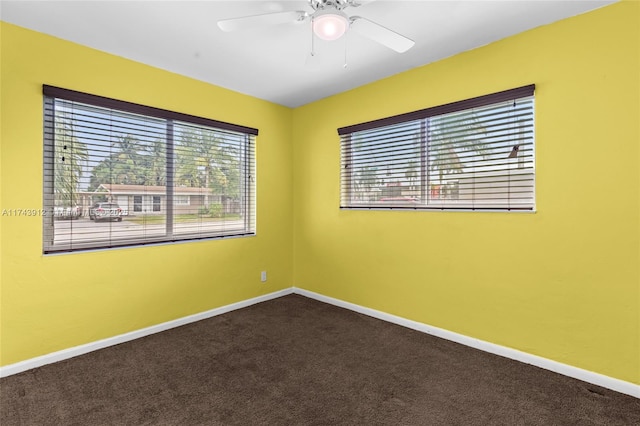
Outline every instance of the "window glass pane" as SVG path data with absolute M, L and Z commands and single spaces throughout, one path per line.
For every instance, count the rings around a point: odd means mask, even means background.
M 350 180 L 350 202 L 356 204 L 411 202 L 413 197 L 419 196 L 420 142 L 420 133 L 421 123 L 417 121 L 410 122 L 369 131 L 358 132 L 351 135 L 351 145 L 348 153 L 349 157 L 346 178 Z
M 249 196 L 243 184 L 248 178 L 244 169 L 247 136 L 243 134 L 215 129 L 211 129 L 186 123 L 175 123 L 175 143 L 176 159 L 174 197 L 175 225 L 173 234 L 188 234 L 205 230 L 224 233 L 236 230 L 242 230 L 245 226 L 243 206 L 249 201 Z
M 428 180 L 431 184 L 427 201 L 431 203 L 474 208 L 508 208 L 520 205 L 532 205 L 534 182 L 533 147 L 533 99 L 523 99 L 429 118 L 429 160 L 429 171 Z

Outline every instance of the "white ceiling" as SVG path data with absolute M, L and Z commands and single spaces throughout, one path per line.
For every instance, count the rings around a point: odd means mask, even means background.
M 217 20 L 288 10 L 311 10 L 306 1 L 117 1 L 1 0 L 0 15 L 2 20 L 107 52 L 290 107 L 296 107 L 422 65 L 543 25 L 613 3 L 618 0 L 517 0 L 363 1 L 363 6 L 346 8 L 347 14 L 362 16 L 413 39 L 417 44 L 406 53 L 400 54 L 352 32 L 336 42 L 322 42 L 316 39 L 316 55 L 310 60 L 310 22 L 285 24 L 229 33 L 222 32 L 216 25 Z

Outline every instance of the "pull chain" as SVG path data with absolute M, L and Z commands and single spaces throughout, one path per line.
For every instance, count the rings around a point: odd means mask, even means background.
M 311 32 L 310 30 L 311 38 L 311 57 L 314 57 L 315 55 L 314 35 L 313 27 L 314 25 L 314 18 L 312 18 L 311 23 Z
M 346 36 L 342 36 L 345 37 L 344 44 L 344 61 L 343 68 L 346 69 L 347 67 L 347 44 L 348 42 Z

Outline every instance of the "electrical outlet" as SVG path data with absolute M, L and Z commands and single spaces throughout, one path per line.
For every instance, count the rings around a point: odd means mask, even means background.
M 266 282 L 267 280 L 267 273 L 266 271 L 262 271 L 261 274 L 261 280 L 262 282 Z

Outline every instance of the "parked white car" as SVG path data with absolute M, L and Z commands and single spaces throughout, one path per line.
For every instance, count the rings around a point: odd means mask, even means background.
M 54 219 L 77 219 L 82 216 L 82 208 L 77 205 L 73 205 L 71 206 L 58 206 L 54 207 Z

